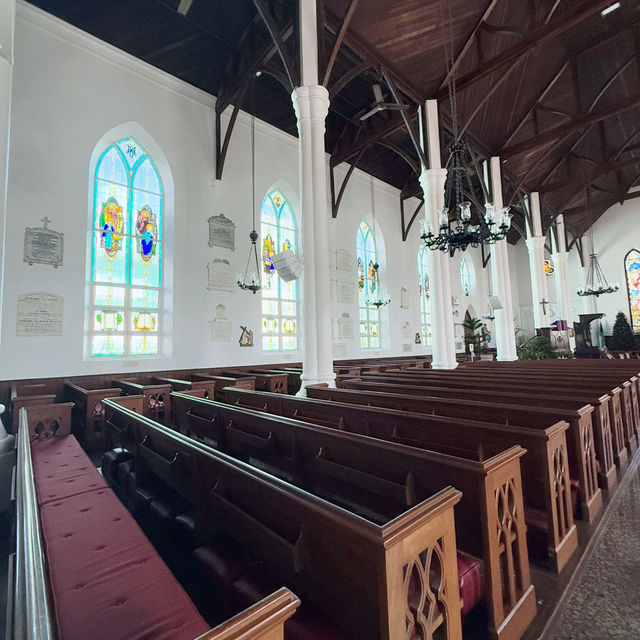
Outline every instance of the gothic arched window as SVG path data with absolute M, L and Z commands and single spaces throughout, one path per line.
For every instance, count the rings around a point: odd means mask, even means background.
M 624 263 L 630 312 L 631 324 L 633 331 L 640 331 L 640 252 L 635 249 L 631 249 L 625 257 Z
M 378 263 L 376 243 L 373 231 L 366 222 L 362 221 L 358 228 L 356 240 L 357 268 L 357 275 L 359 298 L 360 342 L 361 349 L 375 349 L 380 347 L 380 310 L 369 303 L 378 297 L 378 275 L 375 267 Z
M 160 356 L 162 304 L 163 211 L 163 190 L 160 176 L 150 156 L 137 141 L 130 137 L 115 142 L 106 148 L 96 164 L 93 183 L 94 194 L 91 221 L 93 230 L 91 267 L 89 276 L 90 288 L 88 351 L 90 357 Z
M 261 226 L 263 274 L 262 279 L 262 345 L 264 351 L 298 350 L 298 280 L 286 282 L 278 276 L 273 263 L 273 257 L 283 251 L 297 252 L 297 227 L 294 213 L 289 203 L 279 189 L 272 189 L 264 199 L 261 206 Z
M 420 308 L 421 330 L 423 344 L 430 347 L 432 343 L 432 328 L 431 323 L 430 298 L 428 263 L 428 249 L 423 245 L 418 252 L 418 287 L 420 302 Z

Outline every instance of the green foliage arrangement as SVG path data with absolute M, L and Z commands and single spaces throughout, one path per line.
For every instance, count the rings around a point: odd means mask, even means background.
M 469 345 L 474 344 L 474 351 L 477 355 L 483 351 L 481 344 L 482 342 L 482 335 L 476 332 L 484 326 L 482 322 L 479 318 L 471 317 L 463 319 L 465 350 L 469 353 Z
M 633 331 L 625 314 L 621 311 L 617 313 L 611 340 L 611 349 L 615 351 L 626 351 L 635 349 L 635 340 Z
M 522 360 L 531 360 L 554 359 L 558 358 L 560 355 L 557 351 L 552 348 L 550 340 L 545 336 L 535 336 L 517 349 L 518 358 Z

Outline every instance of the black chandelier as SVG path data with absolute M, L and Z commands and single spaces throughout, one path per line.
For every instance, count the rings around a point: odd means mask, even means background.
M 509 211 L 511 207 L 503 207 L 499 212 L 491 202 L 485 202 L 484 207 L 473 196 L 474 190 L 470 175 L 476 175 L 487 197 L 483 181 L 474 162 L 472 167 L 465 166 L 465 157 L 470 154 L 465 142 L 458 138 L 451 146 L 446 166 L 447 172 L 445 186 L 444 207 L 438 212 L 439 224 L 438 234 L 434 234 L 430 221 L 421 220 L 421 237 L 428 249 L 448 252 L 452 257 L 456 250 L 464 251 L 470 246 L 475 248 L 481 244 L 492 244 L 504 238 L 510 228 L 512 215 Z M 471 208 L 474 204 L 476 209 L 475 224 L 472 224 L 473 213 Z M 467 197 L 474 198 L 473 205 Z M 456 216 L 451 221 L 451 215 Z
M 616 293 L 619 289 L 619 283 L 609 283 L 606 279 L 598 261 L 596 253 L 591 253 L 590 258 L 590 264 L 585 285 L 577 290 L 578 296 L 599 296 L 603 294 Z
M 241 290 L 248 290 L 255 294 L 261 289 L 260 272 L 260 267 L 257 249 L 257 243 L 259 236 L 256 230 L 255 183 L 255 85 L 257 74 L 252 79 L 252 104 L 251 127 L 252 180 L 252 230 L 249 235 L 251 243 L 247 262 L 244 275 L 239 273 L 237 279 L 237 284 Z M 249 275 L 252 259 L 254 257 L 255 265 L 255 270 Z
M 594 248 L 593 229 L 591 222 L 591 200 L 589 186 L 586 182 L 586 178 L 583 171 L 583 179 L 585 183 L 587 224 L 589 228 L 589 238 L 591 250 L 589 267 L 585 284 L 575 292 L 580 296 L 593 296 L 598 297 L 603 294 L 616 293 L 619 289 L 619 283 L 609 283 L 606 278 L 600 265 Z

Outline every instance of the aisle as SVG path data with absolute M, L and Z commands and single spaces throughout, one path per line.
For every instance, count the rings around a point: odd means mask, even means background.
M 545 640 L 626 640 L 640 639 L 640 458 L 637 454 L 632 467 L 627 473 L 626 481 L 615 497 L 601 534 L 577 579 L 575 586 L 561 607 L 562 611 L 545 636 Z

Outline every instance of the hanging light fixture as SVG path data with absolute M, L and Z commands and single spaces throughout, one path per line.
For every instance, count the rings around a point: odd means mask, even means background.
M 458 130 L 456 92 L 453 45 L 452 16 L 451 6 L 449 6 L 449 21 L 450 37 L 445 42 L 445 54 L 447 61 L 447 81 L 451 113 L 453 141 L 445 167 L 447 174 L 445 183 L 444 206 L 438 213 L 439 228 L 436 234 L 429 221 L 421 220 L 421 237 L 428 249 L 446 252 L 453 256 L 456 250 L 465 251 L 469 246 L 476 247 L 481 244 L 492 244 L 504 238 L 510 228 L 512 215 L 509 213 L 510 207 L 504 207 L 499 210 L 490 202 L 486 186 L 471 153 Z M 475 174 L 482 188 L 485 202 L 483 207 L 475 198 L 475 190 L 470 178 Z M 468 165 L 467 156 L 472 164 Z M 444 12 L 441 19 L 444 23 Z
M 248 290 L 255 294 L 261 289 L 260 272 L 260 268 L 257 249 L 257 243 L 259 236 L 256 230 L 255 165 L 255 80 L 259 75 L 258 73 L 253 77 L 252 84 L 251 144 L 252 164 L 252 230 L 249 235 L 251 244 L 244 275 L 239 273 L 237 279 L 237 283 L 240 289 L 244 290 Z M 250 272 L 252 260 L 255 264 L 255 269 Z
M 589 268 L 587 274 L 585 285 L 577 290 L 578 296 L 593 296 L 598 297 L 604 294 L 614 293 L 618 291 L 620 287 L 618 282 L 614 283 L 609 283 L 606 278 L 597 258 L 597 255 L 594 249 L 593 234 L 593 228 L 591 224 L 591 215 L 590 196 L 588 187 L 586 188 L 587 204 L 587 222 L 589 226 L 589 237 L 591 249 Z
M 373 286 L 377 292 L 378 296 L 376 300 L 368 299 L 366 301 L 367 306 L 374 306 L 378 309 L 383 306 L 387 305 L 392 301 L 388 299 L 383 300 L 380 295 L 381 288 L 380 285 L 380 280 L 379 265 L 376 260 L 369 268 L 369 278 L 373 285 L 371 288 L 373 294 Z M 376 248 L 376 257 L 377 255 L 377 246 L 375 236 L 376 223 L 375 216 L 374 182 L 372 177 L 370 182 L 371 190 L 371 201 L 373 222 L 372 229 L 374 241 L 374 245 Z

